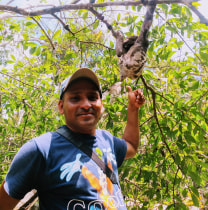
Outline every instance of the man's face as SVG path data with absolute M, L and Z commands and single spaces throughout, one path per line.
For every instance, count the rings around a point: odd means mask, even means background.
M 99 120 L 101 112 L 102 106 L 102 101 L 100 97 L 99 92 L 96 87 L 91 81 L 84 79 L 80 79 L 71 85 L 68 90 L 64 93 L 63 98 L 64 99 L 60 100 L 58 105 L 60 114 L 64 114 L 66 123 L 66 125 L 70 128 L 75 132 L 84 133 L 88 134 L 95 135 L 95 131 L 97 123 Z

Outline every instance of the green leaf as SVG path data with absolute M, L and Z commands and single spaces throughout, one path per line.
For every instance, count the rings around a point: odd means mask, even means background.
M 39 56 L 41 52 L 41 48 L 39 46 L 36 50 L 35 54 L 37 55 L 35 56 Z
M 199 88 L 199 81 L 197 81 L 193 83 L 191 87 L 189 87 L 189 90 L 194 90 Z
M 193 136 L 190 134 L 191 130 L 189 131 L 185 131 L 184 134 L 185 139 L 190 146 L 192 143 L 196 143 L 196 142 Z
M 23 49 L 26 50 L 28 49 L 28 47 L 26 43 L 23 44 Z
M 53 38 L 56 38 L 60 36 L 61 32 L 61 30 L 58 30 L 54 33 Z
M 121 13 L 118 13 L 117 17 L 117 21 L 120 21 Z
M 114 44 L 111 40 L 110 42 L 110 47 L 113 48 L 114 48 Z
M 99 25 L 100 21 L 99 23 L 99 19 L 98 21 L 97 19 L 93 25 L 93 29 L 97 29 Z
M 183 197 L 186 198 L 188 193 L 188 189 L 186 187 L 182 192 Z
M 200 207 L 199 206 L 199 201 L 197 197 L 196 197 L 194 193 L 191 192 L 192 202 L 193 200 L 194 206 Z
M 204 61 L 208 61 L 207 54 L 208 53 L 202 52 L 200 50 L 200 56 Z
M 36 47 L 34 47 L 30 49 L 30 54 L 34 54 L 36 50 Z
M 197 189 L 198 188 L 196 188 L 193 186 L 192 185 L 191 189 L 195 196 L 198 197 L 199 197 L 199 193 Z
M 143 5 L 138 5 L 137 8 L 137 12 L 139 12 L 141 10 L 142 6 Z
M 41 106 L 44 107 L 46 103 L 45 100 L 41 100 Z
M 83 17 L 84 20 L 87 19 L 88 16 L 88 12 L 85 12 L 82 17 Z
M 28 23 L 27 21 L 25 25 L 28 27 L 32 27 L 36 26 L 36 24 L 30 21 L 28 21 Z
M 180 165 L 181 160 L 179 155 L 178 152 L 175 156 L 175 163 L 178 165 Z
M 163 12 L 165 12 L 166 16 L 168 14 L 168 10 L 169 8 L 167 4 L 160 4 L 162 5 L 158 5 L 161 9 L 162 7 Z
M 196 184 L 200 185 L 201 181 L 201 179 L 197 171 L 192 171 L 188 170 L 188 173 L 194 182 L 196 182 Z
M 15 61 L 15 56 L 11 54 L 12 55 L 10 55 L 13 60 Z

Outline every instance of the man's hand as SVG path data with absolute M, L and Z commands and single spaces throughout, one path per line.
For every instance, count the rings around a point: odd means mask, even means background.
M 132 88 L 129 86 L 127 86 L 128 92 L 129 104 L 132 108 L 134 107 L 138 108 L 142 106 L 145 102 L 145 99 L 142 91 L 140 90 L 142 89 L 139 89 L 132 91 Z

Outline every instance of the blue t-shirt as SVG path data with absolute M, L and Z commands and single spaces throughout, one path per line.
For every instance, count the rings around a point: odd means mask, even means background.
M 55 132 L 49 132 L 31 140 L 21 147 L 16 155 L 6 176 L 4 188 L 11 197 L 18 199 L 22 199 L 26 193 L 33 189 L 38 191 L 40 210 L 81 210 L 85 209 L 87 210 L 112 209 L 125 210 L 126 208 L 121 191 L 118 185 L 112 183 L 95 162 L 66 139 L 57 133 Z M 96 154 L 113 170 L 116 175 L 118 181 L 118 167 L 123 163 L 127 148 L 125 140 L 118 138 L 103 130 L 96 130 L 96 136 L 93 136 L 85 134 L 79 135 L 88 147 L 91 147 Z

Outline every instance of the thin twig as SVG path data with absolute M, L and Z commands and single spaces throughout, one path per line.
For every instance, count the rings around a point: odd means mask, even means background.
M 142 124 L 141 123 L 139 127 L 142 127 L 145 123 L 149 122 L 153 117 L 154 119 L 154 116 L 149 117 L 146 121 L 145 120 Z
M 86 26 L 75 32 L 75 34 L 80 32 L 86 29 L 87 28 L 88 28 L 94 24 L 95 22 L 95 21 Z
M 65 29 L 69 32 L 74 36 L 75 35 L 71 30 L 68 25 L 63 22 L 62 19 L 58 17 L 58 16 L 53 13 L 52 16 L 53 16 L 61 23 L 64 28 Z
M 197 153 L 200 155 L 207 159 L 208 159 L 208 156 L 202 153 Z
M 108 49 L 109 50 L 115 50 L 103 44 L 98 42 L 88 41 L 79 41 L 80 43 L 91 44 L 99 45 L 104 47 Z
M 54 46 L 52 41 L 44 29 L 37 20 L 33 17 L 30 18 L 33 19 L 37 24 L 43 32 L 49 41 L 51 45 L 53 50 L 55 50 L 55 46 Z
M 34 86 L 24 82 L 6 73 L 0 72 L 0 74 L 6 75 L 7 76 L 15 80 L 16 81 L 20 82 L 25 85 L 28 86 L 32 87 L 33 88 L 41 90 L 40 89 L 40 88 Z
M 106 21 L 108 20 L 105 20 L 103 15 L 97 12 L 95 9 L 91 8 L 88 10 L 93 13 L 97 18 L 103 22 L 112 33 L 112 35 L 116 38 L 117 37 L 116 33 L 113 29 L 113 27 Z

